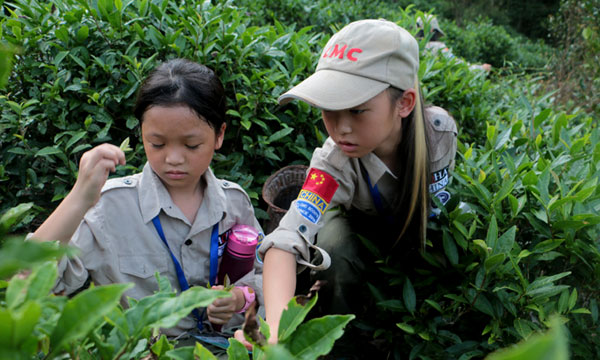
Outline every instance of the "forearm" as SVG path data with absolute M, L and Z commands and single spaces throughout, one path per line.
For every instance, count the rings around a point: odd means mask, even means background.
M 273 339 L 277 337 L 279 322 L 282 312 L 286 307 L 288 303 L 294 295 L 296 286 L 296 260 L 294 254 L 275 248 L 270 248 L 265 255 L 263 273 L 263 288 L 267 323 L 269 324 Z
M 43 241 L 51 241 L 58 240 L 63 244 L 67 244 L 76 230 L 84 216 L 92 205 L 84 203 L 74 188 L 52 213 L 34 233 L 32 238 Z

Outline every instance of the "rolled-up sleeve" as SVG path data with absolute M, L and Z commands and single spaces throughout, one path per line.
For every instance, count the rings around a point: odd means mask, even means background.
M 298 272 L 302 271 L 306 266 L 318 270 L 325 270 L 329 265 L 329 255 L 315 244 L 315 236 L 323 225 L 322 215 L 316 223 L 311 221 L 300 212 L 297 206 L 298 200 L 294 200 L 291 204 L 289 209 L 282 218 L 277 228 L 265 237 L 259 249 L 259 254 L 262 259 L 269 248 L 274 247 L 294 254 L 299 265 Z M 341 205 L 349 209 L 351 205 L 356 182 L 355 171 L 350 168 L 348 159 L 334 144 L 332 140 L 328 139 L 322 148 L 315 149 L 311 162 L 310 167 L 328 173 L 337 183 L 337 189 L 326 209 L 330 209 Z M 321 252 L 324 260 L 322 264 L 311 264 L 310 253 L 309 248 Z
M 85 283 L 89 275 L 82 260 L 82 256 L 91 252 L 93 247 L 94 237 L 88 225 L 84 222 L 82 222 L 73 236 L 69 245 L 75 247 L 79 250 L 77 254 L 71 258 L 63 257 L 58 264 L 58 277 L 53 292 L 60 293 L 70 294 L 82 287 Z

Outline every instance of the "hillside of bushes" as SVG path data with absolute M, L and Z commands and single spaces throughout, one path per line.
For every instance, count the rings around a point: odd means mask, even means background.
M 600 240 L 600 138 L 598 105 L 599 81 L 597 52 L 583 59 L 577 56 L 598 45 L 600 29 L 592 21 L 582 28 L 580 47 L 567 49 L 515 34 L 483 17 L 459 25 L 453 20 L 439 18 L 455 53 L 472 62 L 490 62 L 495 67 L 490 74 L 469 70 L 468 64 L 422 51 L 419 74 L 426 102 L 444 107 L 455 117 L 459 130 L 459 145 L 450 192 L 454 195 L 438 219 L 429 224 L 427 251 L 407 261 L 402 251 L 382 252 L 380 244 L 368 244 L 376 259 L 367 304 L 370 316 L 349 323 L 364 335 L 365 351 L 374 358 L 447 359 L 476 359 L 545 331 L 556 314 L 564 325 L 572 359 L 599 358 Z M 228 126 L 223 146 L 211 164 L 217 176 L 240 183 L 250 194 L 261 222 L 267 222 L 266 206 L 260 192 L 267 177 L 285 165 L 308 164 L 312 151 L 327 138 L 318 111 L 298 101 L 281 107 L 275 102 L 278 96 L 313 72 L 317 57 L 329 36 L 348 22 L 362 18 L 387 18 L 417 34 L 416 21 L 424 9 L 382 1 L 301 0 L 207 1 L 141 0 L 67 0 L 55 1 L 16 0 L 1 2 L 0 28 L 3 48 L 17 52 L 9 79 L 0 94 L 0 213 L 28 203 L 24 216 L 10 225 L 10 233 L 21 234 L 37 227 L 67 193 L 75 180 L 81 153 L 102 142 L 117 144 L 129 136 L 133 150 L 127 154 L 127 165 L 119 167 L 114 177 L 138 172 L 145 162 L 138 124 L 132 112 L 135 94 L 147 72 L 163 61 L 181 56 L 213 67 L 225 85 L 228 98 Z M 569 98 L 556 87 L 556 62 L 577 57 L 577 65 L 589 71 L 559 81 L 574 88 Z M 42 344 L 51 326 L 50 318 L 40 325 L 32 325 L 30 334 Z M 0 283 L 0 307 L 5 311 L 7 282 Z M 566 0 L 556 18 L 574 17 Z M 589 14 L 588 19 L 599 11 L 598 0 L 591 0 Z M 10 311 L 27 311 L 15 305 Z M 29 344 L 27 349 L 47 349 Z M 572 78 L 588 81 L 570 83 Z

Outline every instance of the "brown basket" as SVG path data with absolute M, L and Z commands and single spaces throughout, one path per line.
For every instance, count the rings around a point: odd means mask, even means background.
M 280 169 L 271 175 L 266 181 L 262 189 L 262 196 L 264 200 L 268 205 L 267 211 L 269 218 L 265 230 L 265 235 L 274 230 L 278 225 L 280 220 L 287 211 L 292 201 L 296 199 L 301 189 L 305 179 L 308 166 L 302 165 L 290 165 Z

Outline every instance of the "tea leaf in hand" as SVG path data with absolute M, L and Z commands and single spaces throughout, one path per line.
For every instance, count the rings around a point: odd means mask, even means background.
M 257 308 L 257 304 L 255 300 L 245 313 L 245 319 L 242 328 L 246 339 L 250 342 L 257 345 L 262 346 L 266 345 L 266 339 L 264 335 L 260 331 L 256 317 Z
M 119 147 L 123 152 L 128 152 L 133 150 L 129 145 L 130 140 L 128 136 L 127 138 L 123 140 Z
M 298 304 L 304 306 L 321 288 L 327 284 L 327 280 L 317 280 L 312 286 L 309 290 L 309 293 L 306 295 L 300 295 L 296 296 L 296 300 Z

